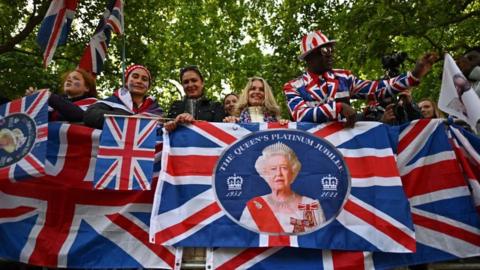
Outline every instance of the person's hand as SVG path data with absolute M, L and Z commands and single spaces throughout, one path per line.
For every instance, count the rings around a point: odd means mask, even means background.
M 405 103 L 409 104 L 412 103 L 413 99 L 411 93 L 411 91 L 407 89 L 403 91 L 398 94 L 400 101 L 399 99 L 399 104 L 402 105 Z
M 232 116 L 228 116 L 224 118 L 223 121 L 223 122 L 228 123 L 235 123 L 239 122 L 240 118 L 238 117 Z
M 356 113 L 354 109 L 349 105 L 345 103 L 342 103 L 342 108 L 341 115 L 346 118 L 346 121 L 344 125 L 345 128 L 353 128 L 356 121 Z
M 279 119 L 278 123 L 281 125 L 288 125 L 289 121 L 288 119 Z
M 195 119 L 194 118 L 191 114 L 187 113 L 183 113 L 179 115 L 175 118 L 176 123 L 184 123 L 188 124 L 192 123 Z
M 435 53 L 429 52 L 431 53 L 427 53 L 418 60 L 414 69 L 412 73 L 413 76 L 419 79 L 423 78 L 431 69 L 433 65 L 438 59 L 438 55 Z
M 175 130 L 177 126 L 177 122 L 174 120 L 170 121 L 167 121 L 164 125 L 164 127 L 169 133 L 174 131 Z
M 31 86 L 29 88 L 25 90 L 25 96 L 28 96 L 34 94 L 37 90 L 37 89 Z
M 383 123 L 390 124 L 394 123 L 394 122 L 396 119 L 394 110 L 395 104 L 390 104 L 386 106 L 385 111 L 380 120 Z

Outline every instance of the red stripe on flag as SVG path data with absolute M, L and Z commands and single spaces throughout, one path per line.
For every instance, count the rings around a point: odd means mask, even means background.
M 43 139 L 47 137 L 48 137 L 48 125 L 47 125 L 37 128 L 37 135 L 36 139 L 39 140 Z
M 429 124 L 430 120 L 426 119 L 422 119 L 424 120 L 419 120 L 409 132 L 399 141 L 398 146 L 398 153 L 400 153 L 404 150 L 405 150 L 408 145 L 418 136 L 425 127 Z
M 96 189 L 103 189 L 104 182 L 112 176 L 112 172 L 117 168 L 119 160 L 115 160 L 113 164 L 110 167 L 106 173 L 104 173 L 102 178 L 96 183 L 95 188 Z
M 33 158 L 34 156 L 30 154 L 29 154 L 24 158 L 26 162 L 27 162 L 39 173 L 44 173 L 44 165 L 38 162 L 37 161 L 37 160 Z
M 26 113 L 30 115 L 32 115 L 33 112 L 36 108 L 39 103 L 43 98 L 46 95 L 47 91 L 40 91 L 38 95 L 34 101 L 29 107 Z
M 155 127 L 156 129 L 156 124 L 150 124 L 146 126 L 148 129 L 147 131 L 143 130 L 141 131 L 144 133 L 141 138 L 137 140 L 138 143 L 137 144 L 139 145 L 143 143 L 146 137 L 147 138 L 148 136 Z M 155 120 L 150 120 L 153 121 Z M 145 130 L 145 127 L 144 128 Z
M 269 249 L 267 248 L 247 248 L 239 254 L 216 268 L 218 270 L 225 270 L 236 269 L 245 263 L 260 255 L 262 253 Z
M 22 108 L 22 99 L 16 99 L 18 100 L 14 100 L 9 103 L 9 109 L 6 115 L 16 113 L 20 113 Z
M 466 157 L 464 152 L 458 147 L 452 143 L 452 146 L 455 153 L 456 158 L 458 161 L 463 171 L 468 178 L 473 179 L 479 179 L 478 177 L 480 176 L 479 169 L 480 166 L 468 160 L 468 158 Z
M 197 127 L 210 134 L 227 144 L 232 144 L 238 139 L 223 130 L 208 122 L 204 121 L 198 121 L 200 122 L 195 121 L 193 124 Z
M 1 168 L 0 171 L 0 180 L 8 180 L 10 183 L 9 176 L 9 171 L 11 167 L 12 166 L 7 166 L 9 167 Z
M 133 236 L 141 242 L 168 264 L 169 266 L 173 268 L 175 264 L 175 255 L 166 248 L 164 246 L 152 244 L 149 241 L 149 237 L 148 233 L 142 228 L 127 218 L 119 214 L 113 214 L 111 215 L 107 215 L 107 218 L 111 220 L 115 224 L 122 228 Z
M 147 189 L 146 184 L 144 181 L 145 180 L 142 176 L 138 171 L 137 167 L 135 166 L 133 167 L 134 175 L 137 179 L 137 181 L 141 187 L 142 190 L 146 190 Z M 133 186 L 132 184 L 132 188 L 133 190 Z
M 272 247 L 279 246 L 290 246 L 290 237 L 287 235 L 278 235 L 276 236 L 269 236 L 268 239 L 268 246 Z
M 48 57 L 51 53 L 50 51 L 54 48 L 56 48 L 58 44 L 59 35 L 60 33 L 59 32 L 63 30 L 63 26 L 65 18 L 66 8 L 62 7 L 59 11 L 55 19 L 53 30 L 53 31 L 48 41 L 46 51 L 45 49 L 44 58 L 44 67 L 46 68 L 48 63 L 46 61 Z
M 383 157 L 367 156 L 362 157 L 343 157 L 346 163 L 350 172 L 351 176 L 355 178 L 380 177 L 390 177 L 399 176 L 399 173 L 396 164 L 395 158 L 392 156 Z
M 331 251 L 331 253 L 334 269 L 349 270 L 358 270 L 365 269 L 364 260 L 364 256 L 363 252 L 347 251 Z
M 337 132 L 343 129 L 344 127 L 342 123 L 338 122 L 332 122 L 323 128 L 313 133 L 316 136 L 324 138 Z
M 8 218 L 17 217 L 27 213 L 31 212 L 35 210 L 35 208 L 31 207 L 22 206 L 18 207 L 10 209 L 0 209 L 0 218 Z
M 186 232 L 201 223 L 205 220 L 218 213 L 221 212 L 221 209 L 217 203 L 213 202 L 201 210 L 190 216 L 179 223 L 171 226 L 163 230 L 156 233 L 155 236 L 155 241 L 157 244 L 161 244 L 173 238 Z
M 199 176 L 211 176 L 215 167 L 217 161 L 219 157 L 217 156 L 200 156 L 196 155 L 182 156 L 178 156 L 168 155 L 168 161 L 166 171 L 173 176 L 186 176 L 190 175 Z M 196 166 L 201 165 L 202 166 Z
M 454 237 L 470 243 L 480 248 L 480 235 L 468 231 L 462 228 L 454 226 L 450 224 L 441 221 L 437 219 L 434 219 L 427 217 L 414 213 L 412 213 L 412 217 L 415 225 L 420 226 Z
M 124 142 L 125 146 L 122 152 L 124 153 L 118 155 L 122 156 L 120 171 L 119 188 L 121 190 L 128 190 L 131 176 L 132 163 L 132 159 L 135 157 L 139 157 L 141 153 L 142 154 L 146 154 L 148 157 L 149 151 L 134 151 L 134 145 L 135 137 L 136 133 L 137 119 L 127 118 L 126 121 L 126 134 L 124 138 L 125 140 Z M 152 160 L 154 156 L 154 151 L 155 150 L 151 149 L 151 156 Z M 100 153 L 102 149 L 99 149 L 99 155 Z
M 419 195 L 450 188 L 465 186 L 465 182 L 456 160 L 447 160 L 428 165 L 425 165 L 417 168 L 402 177 L 402 182 L 406 193 L 409 198 Z
M 416 243 L 415 239 L 392 224 L 382 218 L 350 200 L 348 200 L 344 207 L 345 210 L 356 216 L 372 226 L 386 235 L 392 239 L 409 250 L 413 252 L 416 250 Z
M 284 129 L 288 128 L 288 125 L 283 125 L 278 122 L 269 122 L 267 125 L 269 130 L 270 129 Z

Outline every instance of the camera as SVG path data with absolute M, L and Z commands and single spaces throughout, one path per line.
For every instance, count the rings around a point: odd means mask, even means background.
M 384 55 L 381 60 L 382 62 L 383 68 L 385 69 L 386 73 L 385 79 L 391 78 L 399 75 L 399 68 L 401 65 L 406 59 L 408 55 L 404 52 L 398 52 L 400 53 L 395 53 L 388 55 Z

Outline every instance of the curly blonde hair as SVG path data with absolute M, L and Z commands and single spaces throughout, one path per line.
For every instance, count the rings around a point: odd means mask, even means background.
M 265 97 L 263 106 L 265 111 L 269 114 L 278 118 L 280 117 L 280 108 L 275 99 L 272 90 L 270 86 L 264 78 L 260 77 L 250 77 L 245 87 L 240 94 L 239 99 L 236 105 L 234 113 L 235 116 L 239 116 L 242 111 L 246 108 L 250 106 L 248 103 L 248 95 L 249 91 L 252 87 L 253 81 L 258 81 L 262 82 L 264 89 Z

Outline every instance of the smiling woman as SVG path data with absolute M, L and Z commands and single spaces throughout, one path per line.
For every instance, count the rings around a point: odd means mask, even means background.
M 188 66 L 180 69 L 180 81 L 185 91 L 186 96 L 183 100 L 174 102 L 170 108 L 168 116 L 170 118 L 174 118 L 174 120 L 166 123 L 165 127 L 168 131 L 172 131 L 176 129 L 177 124 L 189 124 L 196 120 L 200 120 L 212 122 L 221 122 L 225 115 L 222 104 L 210 100 L 204 96 L 204 79 L 202 74 L 197 66 Z
M 286 120 L 280 119 L 280 108 L 275 100 L 270 86 L 265 79 L 258 77 L 253 77 L 248 79 L 247 84 L 241 93 L 232 116 L 229 116 L 224 119 L 224 122 L 232 122 L 230 123 L 238 122 L 242 123 L 259 122 L 281 122 L 283 125 L 289 122 Z
M 96 97 L 97 93 L 95 80 L 91 74 L 81 69 L 77 69 L 66 72 L 62 77 L 61 87 L 64 93 L 60 94 L 51 93 L 48 102 L 49 106 L 54 110 L 49 112 L 49 121 L 56 121 L 82 122 L 86 108 L 97 101 Z M 31 87 L 25 91 L 26 96 L 32 94 L 37 90 Z
M 115 115 L 128 115 L 141 114 L 149 116 L 162 116 L 162 111 L 153 96 L 146 96 L 152 82 L 152 78 L 148 69 L 141 65 L 133 65 L 128 67 L 125 73 L 125 77 L 126 87 L 116 90 L 112 96 L 89 107 L 85 113 L 84 120 L 85 124 L 98 129 L 102 129 L 104 120 L 106 114 Z

